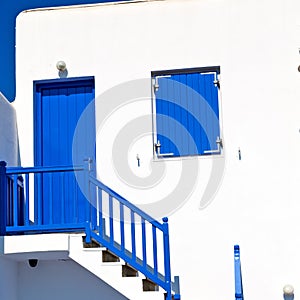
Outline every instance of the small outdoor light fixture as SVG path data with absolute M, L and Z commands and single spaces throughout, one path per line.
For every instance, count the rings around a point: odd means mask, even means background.
M 59 75 L 60 78 L 66 78 L 68 75 L 68 71 L 66 65 L 67 64 L 63 61 L 59 61 L 56 63 L 56 67 L 59 71 L 58 75 Z
M 38 259 L 28 259 L 29 266 L 32 268 L 33 268 L 37 267 L 38 261 Z
M 66 63 L 63 61 L 59 61 L 56 63 L 56 67 L 59 71 L 63 71 L 62 72 L 66 70 Z
M 295 299 L 294 298 L 294 287 L 292 285 L 288 284 L 284 286 L 283 289 L 283 295 L 284 299 L 289 300 Z

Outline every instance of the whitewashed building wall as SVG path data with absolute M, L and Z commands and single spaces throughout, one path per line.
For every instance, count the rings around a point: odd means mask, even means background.
M 67 63 L 68 77 L 95 76 L 96 95 L 101 100 L 95 104 L 99 107 L 106 104 L 102 94 L 125 82 L 146 78 L 149 82 L 146 100 L 136 101 L 117 109 L 107 117 L 97 136 L 97 164 L 100 179 L 120 194 L 137 204 L 148 203 L 170 194 L 178 185 L 183 161 L 187 160 L 194 164 L 199 163 L 199 176 L 190 197 L 180 209 L 175 209 L 169 217 L 170 221 L 172 275 L 180 275 L 182 299 L 232 299 L 234 295 L 233 245 L 240 243 L 245 297 L 251 299 L 282 299 L 282 287 L 287 283 L 294 285 L 296 293 L 300 288 L 300 237 L 299 233 L 300 131 L 299 117 L 300 113 L 300 75 L 297 69 L 300 62 L 300 24 L 298 15 L 300 4 L 295 0 L 258 1 L 216 0 L 167 0 L 163 1 L 143 1 L 121 4 L 107 4 L 26 11 L 19 15 L 17 21 L 17 74 L 17 94 L 15 104 L 17 112 L 22 163 L 25 167 L 33 164 L 33 80 L 59 78 L 55 65 L 61 59 Z M 166 172 L 160 184 L 152 188 L 138 190 L 118 176 L 116 168 L 112 163 L 112 147 L 118 133 L 124 125 L 140 116 L 151 115 L 151 71 L 200 67 L 220 65 L 220 95 L 221 129 L 224 148 L 221 156 L 154 160 L 153 153 L 151 118 L 147 124 L 147 134 L 134 140 L 129 149 L 120 149 L 120 154 L 134 174 L 145 178 L 151 174 L 151 164 L 165 164 Z M 210 177 L 213 159 L 225 159 L 226 163 L 222 183 L 209 205 L 200 210 L 199 206 Z M 136 153 L 141 157 L 141 166 L 137 168 Z

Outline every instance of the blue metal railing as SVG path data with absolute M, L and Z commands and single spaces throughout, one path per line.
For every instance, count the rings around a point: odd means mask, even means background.
M 169 237 L 168 218 L 163 218 L 163 224 L 157 221 L 133 204 L 90 175 L 89 178 L 89 199 L 93 206 L 97 207 L 98 216 L 92 219 L 90 230 L 87 234 L 87 241 L 94 239 L 114 253 L 134 268 L 141 272 L 149 279 L 163 288 L 166 292 L 166 300 L 172 300 L 172 290 L 175 291 L 174 299 L 180 299 L 179 292 L 179 279 L 177 276 L 175 282 L 171 281 Z M 104 217 L 108 220 L 108 230 L 105 229 Z M 163 261 L 159 261 L 159 249 L 161 249 Z M 140 238 L 135 238 L 139 232 Z
M 65 212 L 70 207 L 75 208 L 78 204 L 78 196 L 73 190 L 73 195 L 66 198 L 65 186 L 75 183 L 74 172 L 80 172 L 84 171 L 84 167 L 31 167 L 29 168 L 15 167 L 6 168 L 6 162 L 0 162 L 0 206 L 1 210 L 0 227 L 0 235 L 24 232 L 54 232 L 70 230 L 84 230 L 87 225 L 86 219 L 78 219 L 78 214 L 74 209 L 70 212 Z
M 163 218 L 163 223 L 159 222 L 93 177 L 88 166 L 70 167 L 40 167 L 24 168 L 20 167 L 6 168 L 6 162 L 0 162 L 0 235 L 27 233 L 71 231 L 86 231 L 86 243 L 94 239 L 134 268 L 141 272 L 150 280 L 161 287 L 166 291 L 166 300 L 172 300 L 172 290 L 175 298 L 180 300 L 179 279 L 177 275 L 173 283 L 171 279 L 170 256 L 168 218 Z M 80 192 L 74 173 L 86 182 L 84 189 L 85 196 Z
M 239 245 L 235 245 L 234 248 L 234 262 L 235 280 L 235 299 L 238 300 L 242 300 L 244 299 L 243 290 L 242 277 L 241 268 L 240 253 L 240 249 Z

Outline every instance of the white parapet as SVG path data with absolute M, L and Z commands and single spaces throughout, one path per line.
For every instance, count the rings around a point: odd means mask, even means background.
M 0 161 L 6 161 L 9 166 L 16 166 L 20 164 L 18 138 L 17 123 L 15 109 L 0 91 Z

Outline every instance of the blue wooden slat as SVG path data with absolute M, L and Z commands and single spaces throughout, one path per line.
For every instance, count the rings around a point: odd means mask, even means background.
M 37 224 L 40 225 L 42 224 L 42 209 L 43 201 L 42 186 L 42 182 L 41 177 L 42 177 L 40 173 L 37 173 L 37 195 L 34 196 L 37 197 L 37 202 L 36 200 L 37 208 Z
M 197 147 L 195 155 L 196 154 L 201 154 L 203 153 L 202 144 L 201 142 L 203 137 L 203 130 L 201 126 L 200 119 L 200 101 L 192 101 L 193 103 L 193 111 L 192 111 L 195 116 L 195 120 L 192 135 L 194 140 Z M 192 89 L 196 92 L 198 97 L 199 91 L 199 76 L 200 75 L 196 74 L 192 77 Z
M 215 140 L 216 142 L 216 138 L 213 137 L 212 118 L 213 118 L 212 113 L 212 111 L 206 110 L 206 115 L 207 119 L 206 126 L 206 133 L 208 142 L 208 146 L 207 150 L 214 150 L 216 145 Z M 213 80 L 214 80 L 213 74 L 204 74 L 206 75 L 202 75 L 204 82 L 205 91 L 204 93 L 207 103 L 211 108 L 212 102 L 212 94 L 211 89 L 213 84 Z
M 169 239 L 169 235 L 168 218 L 164 217 L 163 220 L 163 239 L 164 259 L 164 263 L 165 275 L 165 279 L 166 283 L 170 283 L 167 286 L 167 298 L 169 298 L 171 300 L 171 276 L 170 257 L 170 250 Z
M 60 173 L 60 190 L 61 192 L 59 196 L 60 205 L 61 219 L 61 224 L 64 224 L 65 222 L 65 207 L 66 203 L 65 186 L 65 173 Z
M 156 228 L 153 224 L 152 227 L 153 249 L 153 261 L 154 271 L 154 275 L 157 275 L 158 273 L 158 265 L 157 248 L 157 239 Z
M 28 226 L 29 224 L 29 215 L 30 207 L 29 209 L 30 204 L 29 191 L 29 174 L 25 174 L 25 180 L 24 184 L 25 190 L 25 225 Z
M 133 210 L 130 211 L 131 219 L 131 238 L 132 254 L 132 260 L 135 261 L 136 261 L 136 246 L 135 229 L 135 215 Z
M 141 219 L 142 236 L 142 242 L 141 240 L 142 244 L 143 262 L 143 266 L 146 267 L 147 263 L 147 247 L 146 232 L 146 228 L 145 221 L 142 217 Z
M 7 226 L 6 231 L 7 229 L 7 233 L 11 233 L 28 232 L 28 233 L 35 232 L 33 233 L 40 232 L 40 233 L 47 232 L 51 233 L 56 232 L 66 232 L 71 231 L 69 232 L 76 231 L 74 232 L 84 231 L 86 228 L 86 223 L 71 223 L 67 224 L 67 226 L 64 224 L 49 224 L 45 225 L 41 224 L 34 225 L 34 224 L 27 226 Z
M 98 209 L 99 225 L 99 232 L 101 236 L 102 237 L 104 233 L 104 227 L 102 208 L 103 210 L 102 205 L 103 207 L 102 200 L 102 191 L 101 189 L 97 187 L 97 192 L 98 198 L 97 196 L 98 204 Z
M 109 197 L 109 218 L 110 234 L 110 241 L 112 245 L 114 241 L 114 226 L 113 219 L 114 215 L 113 210 L 113 198 L 110 194 Z
M 53 224 L 53 213 L 54 215 L 53 206 L 53 175 L 54 174 L 50 173 L 48 175 L 49 180 L 48 185 L 49 183 L 49 224 Z
M 19 213 L 18 208 L 19 207 L 18 202 L 18 175 L 13 175 L 13 225 L 16 226 L 18 225 L 18 217 Z
M 58 166 L 60 167 L 54 166 L 44 166 L 40 167 L 25 167 L 27 168 L 21 167 L 9 167 L 6 174 L 10 175 L 17 174 L 25 174 L 34 173 L 32 174 L 41 173 L 47 173 L 52 172 L 50 173 L 63 172 L 82 171 L 84 170 L 84 166 Z
M 120 211 L 120 229 L 121 245 L 121 250 L 124 251 L 125 247 L 125 235 L 124 218 L 124 205 L 121 203 L 119 203 Z

